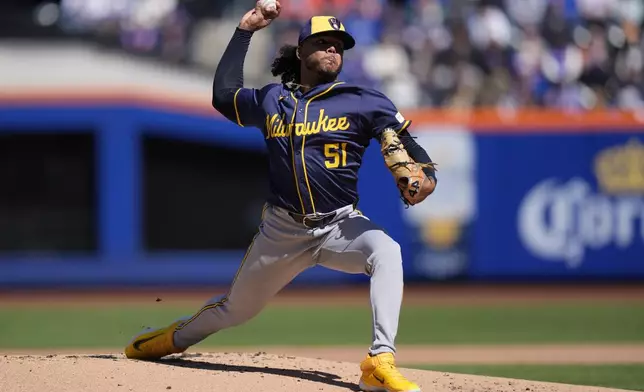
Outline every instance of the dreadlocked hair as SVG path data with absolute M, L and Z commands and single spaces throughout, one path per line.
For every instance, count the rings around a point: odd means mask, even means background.
M 281 76 L 281 82 L 289 87 L 289 88 L 300 82 L 300 61 L 297 57 L 297 47 L 292 45 L 285 45 L 280 48 L 278 56 L 273 61 L 271 67 L 271 72 L 273 76 Z

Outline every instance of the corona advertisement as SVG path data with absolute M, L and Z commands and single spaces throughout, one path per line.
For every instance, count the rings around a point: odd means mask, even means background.
M 481 153 L 496 162 L 496 181 L 488 176 L 480 179 L 481 194 L 479 201 L 485 204 L 478 223 L 478 260 L 472 273 L 484 275 L 499 275 L 535 277 L 541 275 L 568 277 L 609 277 L 632 278 L 644 276 L 644 142 L 640 135 L 607 134 L 578 136 L 503 137 L 504 149 L 500 152 L 487 140 L 481 142 Z M 507 176 L 509 170 L 518 171 L 521 175 Z

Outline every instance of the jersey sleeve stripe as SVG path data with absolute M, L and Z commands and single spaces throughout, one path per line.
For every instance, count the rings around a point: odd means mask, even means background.
M 400 128 L 396 133 L 398 133 L 398 134 L 407 128 L 411 123 L 411 121 L 410 120 L 406 120 Z
M 239 93 L 241 90 L 241 88 L 240 88 L 235 92 L 233 101 L 234 105 L 235 112 L 238 125 L 243 127 L 243 124 L 241 123 L 240 116 L 237 104 L 237 97 Z

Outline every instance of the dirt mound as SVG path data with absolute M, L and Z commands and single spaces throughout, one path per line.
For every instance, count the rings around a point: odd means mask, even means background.
M 231 353 L 191 354 L 169 357 L 159 362 L 147 362 L 127 360 L 120 354 L 68 355 L 5 355 L 0 358 L 0 384 L 3 392 L 64 392 L 89 391 L 94 392 L 121 391 L 125 392 L 164 391 L 194 392 L 255 391 L 358 391 L 357 384 L 359 373 L 358 364 L 262 353 Z M 612 389 L 465 375 L 407 369 L 401 369 L 403 373 L 419 383 L 423 391 L 442 392 L 504 392 L 508 391 L 535 392 L 597 392 L 620 391 Z

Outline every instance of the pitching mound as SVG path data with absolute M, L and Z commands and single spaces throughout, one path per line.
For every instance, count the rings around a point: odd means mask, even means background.
M 357 384 L 359 373 L 357 364 L 260 353 L 216 353 L 212 354 L 191 354 L 169 357 L 159 362 L 147 362 L 128 360 L 119 354 L 75 355 L 7 355 L 0 357 L 0 383 L 3 392 L 59 392 L 168 391 L 192 392 L 257 391 L 269 392 L 298 391 L 358 391 Z M 597 392 L 620 391 L 616 389 L 599 388 L 465 375 L 406 369 L 402 369 L 403 373 L 419 383 L 424 392 L 441 392 L 454 391 L 471 392 L 503 392 L 507 391 L 534 392 Z

